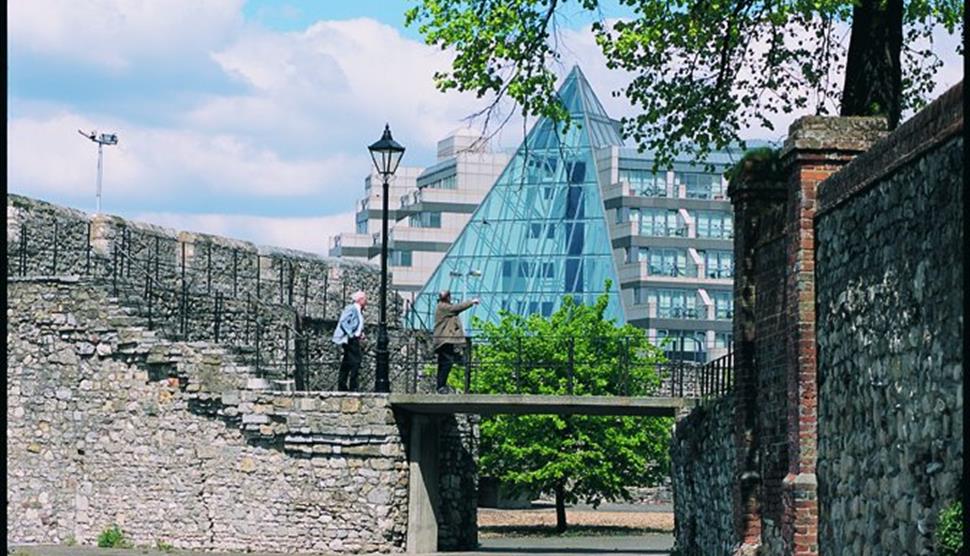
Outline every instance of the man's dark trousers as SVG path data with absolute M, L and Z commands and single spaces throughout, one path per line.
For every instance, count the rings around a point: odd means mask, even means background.
M 338 375 L 338 391 L 358 391 L 358 378 L 362 355 L 359 337 L 358 339 L 353 337 L 348 339 L 347 343 L 343 347 L 343 356 Z M 349 389 L 348 386 L 348 375 L 349 377 Z
M 456 361 L 460 362 L 461 356 L 457 351 L 454 344 L 446 343 L 436 350 L 438 363 L 438 369 L 436 389 L 440 389 L 446 386 L 448 377 L 452 368 Z

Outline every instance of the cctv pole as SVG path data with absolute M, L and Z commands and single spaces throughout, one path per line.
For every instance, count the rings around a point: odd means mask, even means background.
M 97 205 L 96 214 L 101 215 L 102 178 L 103 169 L 103 144 L 98 141 L 98 153 L 97 176 L 97 191 L 96 189 Z

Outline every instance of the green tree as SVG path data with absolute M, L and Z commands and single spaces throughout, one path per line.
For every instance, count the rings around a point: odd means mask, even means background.
M 581 501 L 598 506 L 602 501 L 630 500 L 629 487 L 654 484 L 669 473 L 668 445 L 673 420 L 669 418 L 569 415 L 504 415 L 487 418 L 481 424 L 481 473 L 496 477 L 518 491 L 550 493 L 556 497 L 557 532 L 567 530 L 565 504 Z M 643 330 L 628 324 L 621 327 L 604 317 L 609 295 L 604 294 L 592 305 L 577 304 L 567 295 L 560 309 L 548 319 L 535 315 L 526 317 L 505 312 L 498 323 L 474 322 L 481 330 L 474 354 L 473 391 L 481 393 L 508 393 L 598 395 L 649 395 L 657 391 L 661 379 L 656 368 L 663 359 L 662 351 L 648 342 Z
M 930 47 L 933 29 L 941 25 L 951 33 L 962 28 L 962 3 L 957 0 L 839 0 L 714 1 L 702 0 L 618 0 L 637 14 L 629 21 L 606 22 L 598 0 L 424 0 L 407 11 L 406 24 L 417 24 L 428 44 L 456 50 L 452 69 L 435 73 L 439 90 L 473 91 L 480 97 L 494 95 L 493 108 L 502 97 L 512 98 L 527 116 L 548 116 L 569 126 L 569 115 L 555 95 L 555 75 L 550 68 L 561 56 L 556 38 L 557 14 L 569 5 L 599 16 L 592 29 L 610 68 L 631 71 L 633 79 L 623 92 L 641 111 L 636 117 L 623 120 L 624 135 L 632 137 L 640 148 L 656 152 L 657 165 L 666 165 L 679 153 L 693 151 L 697 158 L 740 141 L 739 132 L 755 123 L 772 130 L 771 115 L 809 108 L 822 115 L 839 107 L 844 116 L 885 115 L 894 129 L 904 109 L 922 107 L 933 86 L 933 78 L 941 63 Z M 847 47 L 840 33 L 846 23 L 852 26 Z

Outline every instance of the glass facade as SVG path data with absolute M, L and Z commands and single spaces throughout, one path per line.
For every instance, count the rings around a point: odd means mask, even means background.
M 431 329 L 438 291 L 450 289 L 454 301 L 478 297 L 482 303 L 461 314 L 467 328 L 473 315 L 489 321 L 499 320 L 501 310 L 522 314 L 551 314 L 559 307 L 564 296 L 573 296 L 578 302 L 591 303 L 604 292 L 605 281 L 610 281 L 607 317 L 625 323 L 597 172 L 592 149 L 623 144 L 618 132 L 578 68 L 574 68 L 560 88 L 559 95 L 572 117 L 572 124 L 567 131 L 542 118 L 533 128 L 418 295 L 406 317 L 408 326 Z

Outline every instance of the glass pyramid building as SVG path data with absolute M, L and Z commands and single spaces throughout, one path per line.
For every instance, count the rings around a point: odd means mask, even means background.
M 567 131 L 544 118 L 537 122 L 414 301 L 405 317 L 407 326 L 431 330 L 438 291 L 450 289 L 453 301 L 479 298 L 481 303 L 462 314 L 467 331 L 472 316 L 497 322 L 501 309 L 524 315 L 537 313 L 548 316 L 558 309 L 564 296 L 569 295 L 583 303 L 592 303 L 603 291 L 608 279 L 610 300 L 606 315 L 620 323 L 625 321 L 600 185 L 595 149 L 624 144 L 614 121 L 609 118 L 578 66 L 573 68 L 557 93 L 573 118 Z

